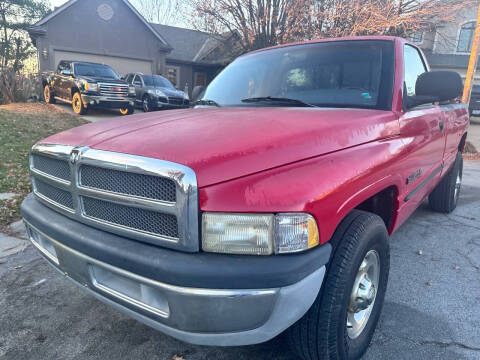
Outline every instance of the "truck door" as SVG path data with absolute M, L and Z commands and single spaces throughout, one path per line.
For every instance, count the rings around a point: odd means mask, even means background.
M 65 61 L 61 61 L 58 66 L 57 70 L 57 74 L 55 75 L 55 79 L 54 90 L 56 95 L 64 99 L 70 100 L 70 94 L 67 94 L 67 88 L 69 84 L 72 80 L 72 76 L 65 74 L 68 72 L 72 73 L 71 64 Z
M 402 138 L 406 145 L 404 163 L 401 170 L 406 172 L 401 176 L 405 179 L 404 201 L 408 203 L 408 207 L 413 211 L 438 182 L 441 176 L 443 157 L 445 146 L 445 120 L 443 110 L 437 104 L 427 104 L 405 111 L 400 118 L 400 130 Z M 404 51 L 404 95 L 415 96 L 415 86 L 418 76 L 427 71 L 426 63 L 419 50 L 405 43 Z

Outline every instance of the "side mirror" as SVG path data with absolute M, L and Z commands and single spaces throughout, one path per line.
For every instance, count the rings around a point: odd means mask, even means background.
M 65 70 L 67 69 L 61 71 L 61 73 L 62 75 L 67 76 L 72 76 L 72 74 L 70 70 Z
M 437 101 L 442 102 L 453 100 L 461 96 L 463 89 L 462 79 L 458 73 L 453 71 L 430 71 L 420 75 L 417 80 L 415 89 L 416 95 L 414 96 L 405 96 L 404 100 L 406 109 L 412 108 L 423 104 L 432 103 Z
M 192 102 L 194 102 L 198 100 L 203 94 L 206 88 L 205 86 L 195 86 L 192 92 Z

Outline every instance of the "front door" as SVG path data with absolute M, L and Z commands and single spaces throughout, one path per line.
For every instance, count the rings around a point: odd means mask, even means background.
M 59 63 L 57 70 L 57 74 L 56 74 L 53 87 L 54 87 L 55 96 L 57 96 L 63 99 L 71 100 L 68 92 L 67 95 L 67 89 L 68 85 L 72 82 L 72 76 L 64 75 L 63 72 L 68 71 L 73 74 L 73 70 L 70 63 L 65 61 Z
M 140 75 L 137 74 L 133 79 L 133 85 L 135 86 L 136 92 L 136 101 L 137 103 L 141 103 L 142 102 L 142 98 L 144 93 L 142 89 L 143 85 L 143 82 Z
M 405 111 L 400 118 L 400 130 L 403 140 L 406 144 L 405 165 L 405 173 L 401 175 L 405 180 L 405 190 L 402 196 L 404 202 L 408 203 L 407 208 L 412 212 L 439 181 L 442 170 L 443 156 L 445 148 L 445 123 L 444 114 L 440 106 L 436 104 L 427 104 Z M 414 96 L 417 77 L 428 70 L 420 53 L 415 47 L 405 44 L 404 51 L 404 88 L 407 96 Z

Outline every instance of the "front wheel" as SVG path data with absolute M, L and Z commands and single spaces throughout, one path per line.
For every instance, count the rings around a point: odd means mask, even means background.
M 120 113 L 125 116 L 126 115 L 130 115 L 134 113 L 134 109 L 133 106 L 128 106 L 124 108 L 122 108 L 120 109 Z
M 336 245 L 321 291 L 311 308 L 304 316 L 287 331 L 288 339 L 293 349 L 304 360 L 336 359 L 358 359 L 365 353 L 373 336 L 382 308 L 387 285 L 390 263 L 388 234 L 383 220 L 375 214 L 354 210 L 342 222 L 332 238 L 332 244 Z
M 147 95 L 143 97 L 142 102 L 142 108 L 144 112 L 156 111 L 156 108 L 153 102 L 153 99 Z
M 72 108 L 75 114 L 79 115 L 83 115 L 87 113 L 87 109 L 85 108 L 79 92 L 75 92 L 72 98 Z

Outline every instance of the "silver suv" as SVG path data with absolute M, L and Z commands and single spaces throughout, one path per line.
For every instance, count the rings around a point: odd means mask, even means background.
M 169 80 L 159 75 L 145 75 L 141 73 L 131 73 L 124 76 L 124 79 L 130 84 L 135 85 L 136 95 L 135 105 L 142 108 L 145 112 L 158 110 L 160 109 L 183 108 L 189 107 L 190 103 L 188 95 L 184 92 L 176 89 Z

